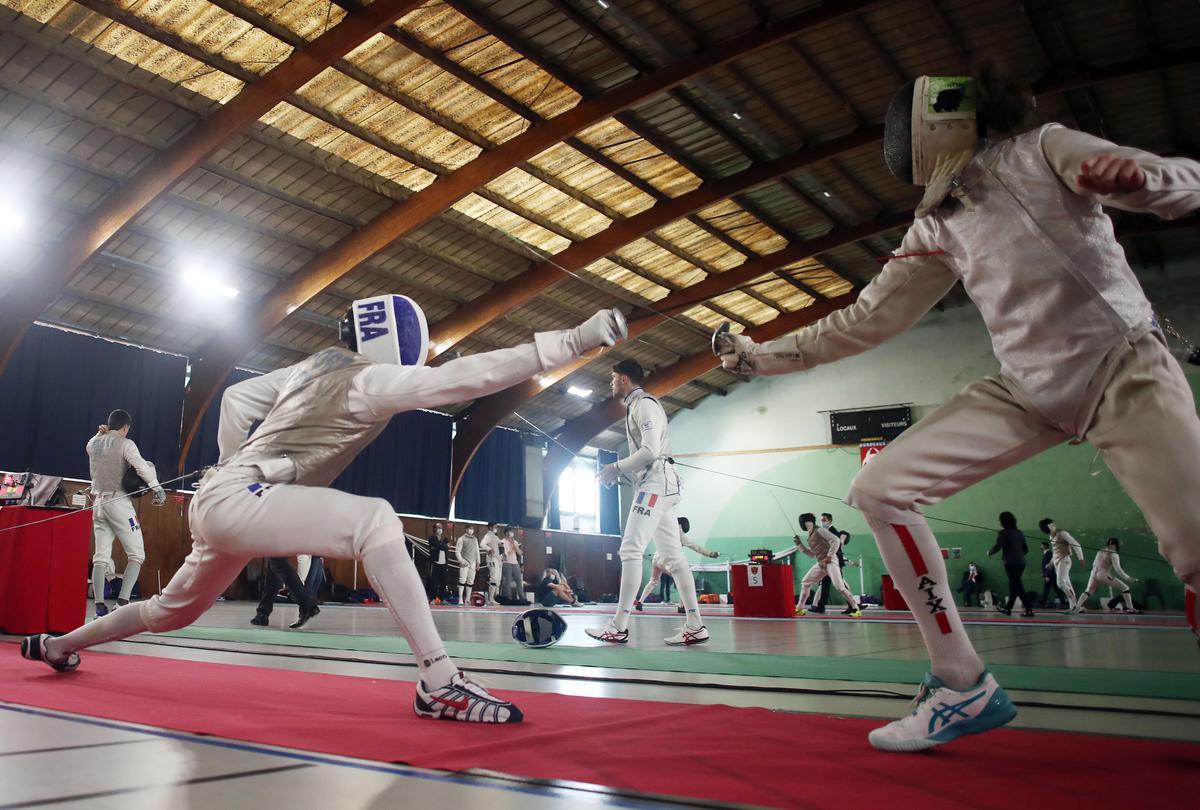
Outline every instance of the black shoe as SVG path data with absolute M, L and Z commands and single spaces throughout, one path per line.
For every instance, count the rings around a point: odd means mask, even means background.
M 1035 614 L 1033 610 L 1027 610 L 1022 613 L 1023 618 L 1024 617 L 1033 617 L 1036 615 Z
M 129 600 L 117 598 L 117 603 L 118 607 L 123 607 L 129 605 Z
M 680 614 L 685 614 L 686 612 L 685 608 L 681 605 L 680 605 L 676 611 Z
M 998 612 L 1004 615 L 1008 616 L 1012 616 L 1012 611 L 1008 609 L 1004 608 L 998 608 Z
M 635 610 L 641 612 L 644 610 L 643 605 L 641 601 L 635 601 L 634 606 Z
M 811 608 L 810 612 L 820 614 L 826 613 L 826 608 L 823 606 L 817 606 L 812 608 Z
M 320 613 L 319 607 L 313 604 L 311 611 L 306 611 L 302 608 L 301 608 L 298 620 L 294 623 L 290 625 L 290 629 L 298 629 L 305 625 L 308 621 Z
M 269 626 L 269 614 L 264 614 L 259 613 L 249 622 L 253 625 L 258 626 Z
M 844 610 L 842 611 L 842 615 L 849 615 L 855 612 L 853 608 L 849 606 Z

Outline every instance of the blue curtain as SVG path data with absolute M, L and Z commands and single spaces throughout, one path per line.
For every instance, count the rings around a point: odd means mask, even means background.
M 465 473 L 456 498 L 455 513 L 458 519 L 488 521 L 518 525 L 524 520 L 525 502 L 524 441 L 520 434 L 512 430 L 494 429 L 473 457 Z
M 35 472 L 86 479 L 90 476 L 85 444 L 112 409 L 123 408 L 134 418 L 130 434 L 144 458 L 156 464 L 161 478 L 174 478 L 183 408 L 186 359 L 51 328 L 34 326 L 27 334 L 0 378 L 0 401 L 7 428 L 0 430 L 0 469 Z
M 397 512 L 445 518 L 449 513 L 452 417 L 427 411 L 410 411 L 394 416 L 387 427 L 332 484 L 334 488 L 360 495 L 385 498 Z
M 185 472 L 191 472 L 216 463 L 219 455 L 217 443 L 221 398 L 228 387 L 260 375 L 253 372 L 235 368 L 230 374 L 205 413 L 187 455 L 185 463 Z
M 615 485 L 609 488 L 601 487 L 599 499 L 599 529 L 602 534 L 621 535 L 620 512 L 620 487 Z M 597 476 L 600 468 L 605 464 L 614 463 L 618 460 L 618 454 L 612 451 L 598 450 L 597 457 Z

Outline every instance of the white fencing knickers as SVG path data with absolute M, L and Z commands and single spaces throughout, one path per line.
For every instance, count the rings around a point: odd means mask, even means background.
M 1076 595 L 1070 577 L 1070 573 L 1072 566 L 1072 559 L 1068 556 L 1053 562 L 1054 569 L 1056 573 L 1056 582 L 1058 586 L 1065 594 L 1068 598 L 1071 607 L 1074 607 L 1076 603 Z
M 145 559 L 143 534 L 132 501 L 125 493 L 98 493 L 93 508 L 93 527 L 95 539 L 95 553 L 92 559 L 94 564 L 105 564 L 108 576 L 116 573 L 115 564 L 111 556 L 114 537 L 119 541 L 130 563 L 143 563 Z
M 619 551 L 622 567 L 621 585 L 617 610 L 613 622 L 617 630 L 627 630 L 633 606 L 641 587 L 643 554 L 650 541 L 654 540 L 656 553 L 662 556 L 664 569 L 674 577 L 687 617 L 687 624 L 694 629 L 700 626 L 699 610 L 690 566 L 684 556 L 676 514 L 676 507 L 680 500 L 680 494 L 662 495 L 639 489 L 635 494 L 628 516 Z
M 477 563 L 461 560 L 459 562 L 459 582 L 460 586 L 464 586 L 473 587 L 477 572 Z
M 852 607 L 858 607 L 857 601 L 845 583 L 840 567 L 836 560 L 828 564 L 817 563 L 813 565 L 803 578 L 801 582 L 802 587 L 799 604 L 803 607 L 811 589 L 828 575 L 834 588 L 847 600 L 847 604 Z
M 1130 588 L 1125 582 L 1112 574 L 1107 572 L 1101 572 L 1093 570 L 1090 576 L 1087 586 L 1084 590 L 1085 594 L 1095 595 L 1097 587 L 1104 585 L 1117 589 L 1121 593 L 1129 592 Z

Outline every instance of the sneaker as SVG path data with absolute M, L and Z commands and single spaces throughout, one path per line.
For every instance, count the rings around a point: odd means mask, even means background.
M 29 635 L 22 640 L 20 653 L 24 659 L 35 661 L 42 661 L 58 672 L 70 672 L 78 668 L 81 659 L 78 653 L 73 651 L 63 661 L 55 662 L 48 659 L 45 647 L 46 641 L 53 637 L 48 634 Z
M 1034 617 L 1035 615 L 1034 611 L 1030 610 L 1027 610 L 1022 613 L 1023 618 L 1024 617 Z
M 269 626 L 269 615 L 258 613 L 254 618 L 250 620 L 250 623 L 255 626 L 263 626 L 261 627 Z
M 803 606 L 796 608 L 794 615 L 798 617 L 802 617 L 807 615 L 807 610 Z
M 640 600 L 635 600 L 634 607 L 635 611 L 644 612 L 643 604 Z
M 423 680 L 418 680 L 414 702 L 414 712 L 420 717 L 468 722 L 497 724 L 522 722 L 524 714 L 512 703 L 493 696 L 482 686 L 475 683 L 462 673 L 458 671 L 447 686 L 431 690 L 426 686 Z
M 100 618 L 107 615 L 110 612 L 106 604 L 102 602 L 97 602 L 95 605 L 95 617 Z
M 306 611 L 301 607 L 297 621 L 288 626 L 292 629 L 298 629 L 302 627 L 311 619 L 320 613 L 320 609 L 315 603 L 310 611 Z
M 862 616 L 861 608 L 856 610 L 845 612 L 847 616 L 854 618 L 858 618 Z
M 1125 612 L 1131 615 L 1140 615 L 1144 612 L 1140 610 L 1135 608 Z
M 1080 613 L 1080 608 L 1076 606 L 1077 607 L 1070 607 L 1063 613 L 1066 615 L 1074 615 Z
M 981 733 L 1007 724 L 1017 715 L 1017 709 L 990 673 L 985 671 L 973 687 L 965 691 L 957 691 L 949 688 L 931 674 L 926 674 L 909 715 L 869 733 L 869 743 L 877 749 L 898 752 L 923 750 L 969 734 Z
M 1012 616 L 1012 611 L 1008 609 L 1004 608 L 997 608 L 998 612 L 1004 615 L 1008 616 Z
M 117 598 L 117 607 L 123 607 L 129 605 L 129 600 Z
M 585 633 L 589 636 L 597 640 L 609 643 L 624 644 L 628 642 L 628 630 L 617 630 L 613 624 L 609 623 L 600 629 L 590 628 L 585 628 Z
M 705 626 L 695 629 L 691 629 L 685 626 L 674 635 L 663 640 L 667 645 L 676 646 L 685 646 L 703 643 L 709 640 L 710 636 Z
M 855 614 L 855 609 L 849 606 L 844 610 L 842 611 L 842 615 L 850 615 Z M 857 611 L 857 615 L 861 616 L 861 610 Z
M 811 607 L 811 612 L 817 614 L 826 614 L 826 608 L 822 606 L 817 606 L 812 608 Z
M 1076 609 L 1076 613 L 1082 614 L 1083 613 L 1088 613 L 1087 608 L 1083 605 L 1078 605 Z

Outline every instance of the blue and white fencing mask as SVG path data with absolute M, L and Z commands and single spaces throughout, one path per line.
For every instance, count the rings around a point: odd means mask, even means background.
M 537 648 L 549 647 L 554 644 L 565 634 L 567 627 L 565 620 L 555 611 L 541 607 L 525 610 L 512 626 L 513 638 L 526 647 Z
M 405 295 L 383 295 L 354 301 L 340 325 L 341 340 L 350 348 L 375 363 L 388 363 L 406 366 L 421 366 L 425 364 L 429 349 L 428 325 L 423 311 L 415 301 Z

